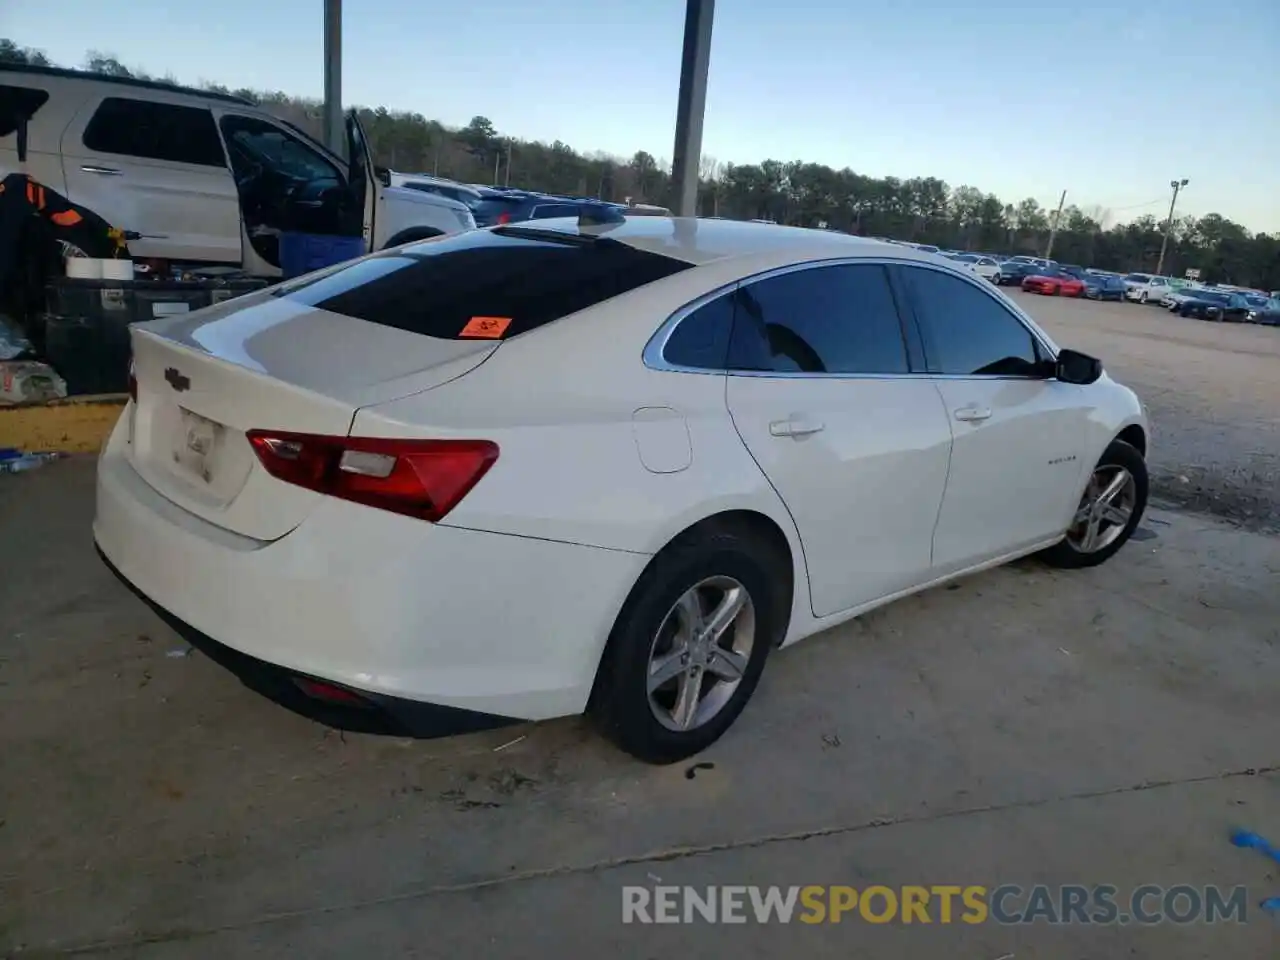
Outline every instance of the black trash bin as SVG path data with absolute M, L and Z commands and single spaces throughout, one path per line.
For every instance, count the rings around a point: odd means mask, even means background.
M 69 395 L 124 392 L 127 388 L 130 351 L 129 325 L 181 315 L 266 287 L 266 281 L 254 278 L 221 276 L 204 279 L 123 281 L 59 278 L 47 286 L 47 312 L 36 343 L 48 362 L 66 379 Z

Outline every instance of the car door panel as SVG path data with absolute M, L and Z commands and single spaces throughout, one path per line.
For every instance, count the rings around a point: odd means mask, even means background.
M 945 405 L 953 438 L 948 477 L 931 549 L 935 576 L 943 576 L 1045 541 L 1064 530 L 1075 502 L 1089 413 L 1078 386 L 1052 380 L 1049 349 L 1000 297 L 975 282 L 929 266 L 900 266 L 899 277 L 922 338 L 926 362 Z
M 816 266 L 752 282 L 737 292 L 725 398 L 739 435 L 795 520 L 809 573 L 811 608 L 819 618 L 880 599 L 929 579 L 932 533 L 945 486 L 951 437 L 940 395 L 930 380 L 911 376 L 903 333 L 886 270 L 878 264 Z
M 157 100 L 107 96 L 89 99 L 66 130 L 62 139 L 63 168 L 69 199 L 96 212 L 115 227 L 142 235 L 128 244 L 134 256 L 238 264 L 242 258 L 240 213 L 237 193 L 208 108 L 164 102 L 162 93 Z M 188 138 L 173 134 L 167 123 L 172 110 L 179 116 L 199 118 L 199 130 L 204 131 L 203 117 L 208 119 L 207 162 L 185 162 L 158 155 L 173 147 L 172 155 L 192 148 Z M 125 116 L 151 114 L 150 126 L 130 125 Z
M 988 378 L 984 379 L 940 378 L 936 382 L 946 408 L 951 411 L 953 440 L 949 476 L 933 544 L 933 560 L 938 577 L 1043 541 L 1066 528 L 1073 503 L 1071 494 L 1079 474 L 1079 455 L 1086 435 L 1077 386 L 1050 380 Z M 984 416 L 966 417 L 968 411 L 976 411 Z
M 729 376 L 727 384 L 728 405 L 741 438 L 791 514 L 798 529 L 809 572 L 812 612 L 820 618 L 907 589 L 927 579 L 931 563 L 931 542 L 947 475 L 950 437 L 941 400 L 933 384 L 923 379 L 776 378 L 761 376 Z

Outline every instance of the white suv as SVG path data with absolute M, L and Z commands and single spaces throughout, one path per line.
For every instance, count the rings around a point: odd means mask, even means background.
M 1162 300 L 1174 287 L 1169 277 L 1151 276 L 1140 274 L 1130 274 L 1125 279 L 1125 296 L 1127 300 L 1144 304 L 1150 303 L 1159 304 Z
M 116 78 L 52 68 L 0 64 L 0 177 L 22 172 L 137 238 L 129 240 L 130 255 L 185 263 L 236 264 L 256 276 L 280 277 L 279 234 L 286 231 L 362 237 L 366 251 L 474 228 L 474 220 L 468 206 L 439 195 L 391 186 L 389 174 L 375 170 L 363 131 L 353 112 L 347 119 L 348 161 L 339 157 L 298 129 L 241 98 L 158 82 Z

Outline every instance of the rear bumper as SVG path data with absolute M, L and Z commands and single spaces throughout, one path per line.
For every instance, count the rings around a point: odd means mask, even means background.
M 217 641 L 181 620 L 145 594 L 119 571 L 98 546 L 98 554 L 110 571 L 132 592 L 151 608 L 163 622 L 187 642 L 236 676 L 247 687 L 288 709 L 307 718 L 336 728 L 358 732 L 429 738 L 481 731 L 520 722 L 514 718 L 449 707 L 364 691 L 353 691 L 361 702 L 354 704 L 342 704 L 308 695 L 296 681 L 325 679 L 288 670 L 238 651 Z
M 410 701 L 429 721 L 446 710 L 465 712 L 459 729 L 580 713 L 585 709 L 603 646 L 623 601 L 649 559 L 644 555 L 430 524 L 326 497 L 294 531 L 267 543 L 233 534 L 177 507 L 150 487 L 129 465 L 125 431 L 117 428 L 100 456 L 94 538 L 108 565 L 184 636 L 238 673 L 287 675 L 321 679 L 358 692 L 400 717 L 408 717 Z

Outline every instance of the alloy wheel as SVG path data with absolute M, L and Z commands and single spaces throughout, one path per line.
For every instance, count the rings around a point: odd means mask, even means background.
M 650 649 L 647 683 L 648 700 L 654 717 L 667 729 L 683 733 L 703 726 L 723 710 L 742 681 L 750 661 L 756 633 L 755 609 L 749 591 L 737 580 L 726 575 L 706 578 L 683 593 L 664 617 Z
M 1107 548 L 1121 536 L 1133 515 L 1137 500 L 1137 485 L 1133 476 L 1126 468 L 1113 464 L 1101 465 L 1093 472 L 1067 534 L 1067 541 L 1081 553 L 1095 553 Z

